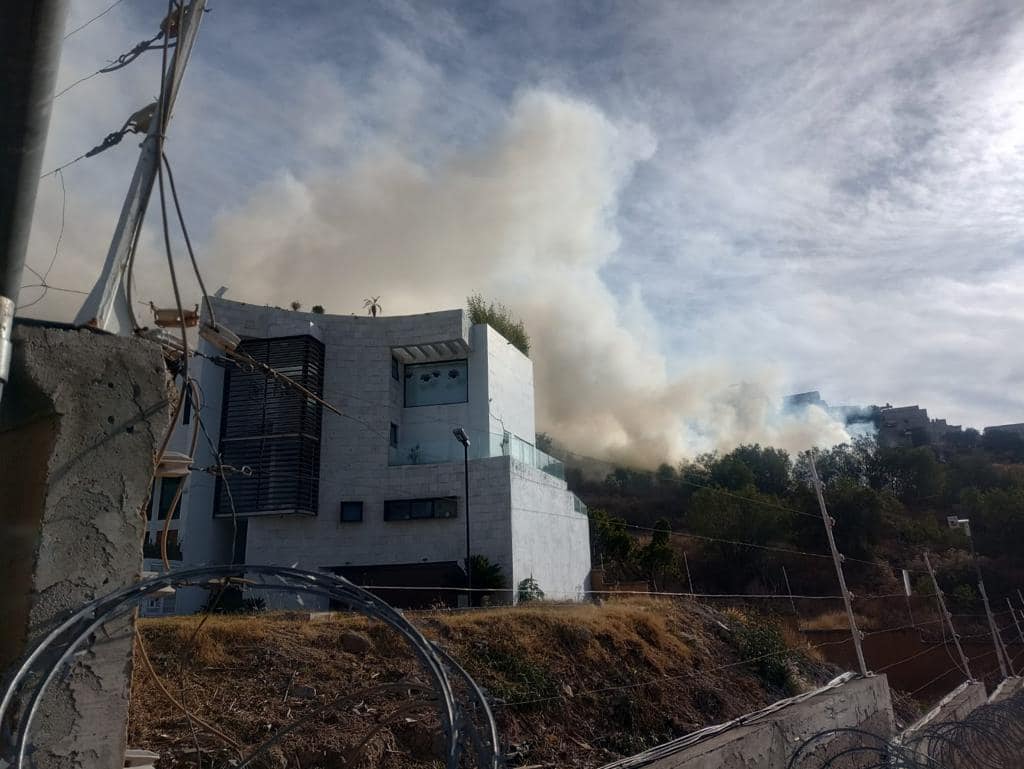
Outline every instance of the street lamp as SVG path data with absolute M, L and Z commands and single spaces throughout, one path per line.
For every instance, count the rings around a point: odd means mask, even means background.
M 977 577 L 979 590 L 982 598 L 987 618 L 993 638 L 998 663 L 1004 679 L 1009 675 L 1013 675 L 1012 661 L 1008 659 L 991 610 L 971 531 L 969 519 L 955 516 L 947 516 L 947 523 L 951 529 L 961 528 L 964 532 L 969 544 L 972 560 Z M 1009 661 L 1009 673 L 1006 666 Z
M 468 450 L 470 446 L 470 440 L 468 435 L 462 427 L 456 427 L 453 431 L 453 435 L 464 448 L 464 475 L 466 551 L 465 555 L 466 571 L 467 605 L 472 606 L 472 580 L 470 554 L 470 503 L 469 499 Z

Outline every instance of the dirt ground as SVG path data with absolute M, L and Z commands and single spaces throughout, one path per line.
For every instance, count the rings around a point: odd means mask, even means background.
M 743 627 L 770 626 L 770 620 L 734 612 L 723 613 L 689 602 L 642 599 L 593 605 L 544 605 L 410 616 L 425 633 L 464 666 L 491 699 L 509 766 L 591 768 L 710 724 L 722 722 L 828 680 L 840 670 L 801 650 L 801 638 L 789 636 L 782 682 L 774 670 L 741 662 L 752 655 Z M 384 625 L 354 615 L 335 615 L 324 622 L 283 615 L 211 616 L 197 633 L 200 617 L 140 620 L 140 633 L 158 678 L 152 676 L 137 648 L 129 732 L 129 745 L 161 752 L 160 769 L 197 764 L 197 752 L 203 767 L 229 766 L 287 724 L 295 727 L 254 764 L 259 766 L 337 769 L 344 767 L 439 767 L 440 743 L 435 706 L 402 692 L 386 691 L 338 703 L 339 697 L 385 682 L 426 681 L 402 638 Z M 175 701 L 189 709 L 188 719 Z

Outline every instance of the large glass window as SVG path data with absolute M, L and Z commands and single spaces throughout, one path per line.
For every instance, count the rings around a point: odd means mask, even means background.
M 437 518 L 455 518 L 457 510 L 457 500 L 452 497 L 440 498 L 408 500 L 393 500 L 384 502 L 384 519 L 388 521 L 432 519 Z
M 468 401 L 468 360 L 456 360 L 447 362 L 407 365 L 404 368 L 405 407 L 459 403 Z

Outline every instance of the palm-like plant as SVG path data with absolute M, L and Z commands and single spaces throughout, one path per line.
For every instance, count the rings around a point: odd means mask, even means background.
M 364 307 L 367 311 L 367 314 L 377 318 L 378 313 L 382 312 L 382 307 L 379 301 L 380 297 L 378 295 L 364 300 Z

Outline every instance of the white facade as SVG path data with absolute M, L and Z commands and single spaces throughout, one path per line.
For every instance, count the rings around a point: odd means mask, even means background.
M 470 435 L 469 485 L 471 550 L 501 567 L 509 589 L 532 575 L 549 598 L 578 598 L 588 589 L 590 558 L 588 519 L 584 508 L 557 475 L 561 465 L 532 447 L 535 433 L 532 362 L 487 325 L 469 326 L 463 310 L 396 317 L 331 316 L 290 311 L 213 299 L 217 322 L 246 340 L 310 335 L 324 345 L 323 399 L 339 407 L 345 418 L 324 409 L 321 419 L 318 504 L 317 515 L 261 515 L 235 519 L 235 535 L 230 518 L 214 518 L 216 483 L 215 475 L 193 471 L 182 499 L 181 535 L 184 565 L 231 561 L 232 539 L 244 539 L 244 562 L 321 569 L 465 562 L 465 506 L 463 448 L 451 431 L 460 426 Z M 202 420 L 211 441 L 201 436 L 193 465 L 198 469 L 218 464 L 210 445 L 219 446 L 225 368 L 202 356 L 192 362 L 203 391 Z M 385 502 L 454 499 L 454 517 L 385 521 Z M 194 611 L 206 600 L 203 590 L 182 590 L 177 597 L 178 611 Z M 362 520 L 346 522 L 341 519 L 341 503 L 362 503 Z M 458 399 L 443 405 L 407 405 L 407 400 Z M 216 358 L 219 351 L 201 341 L 200 353 Z

